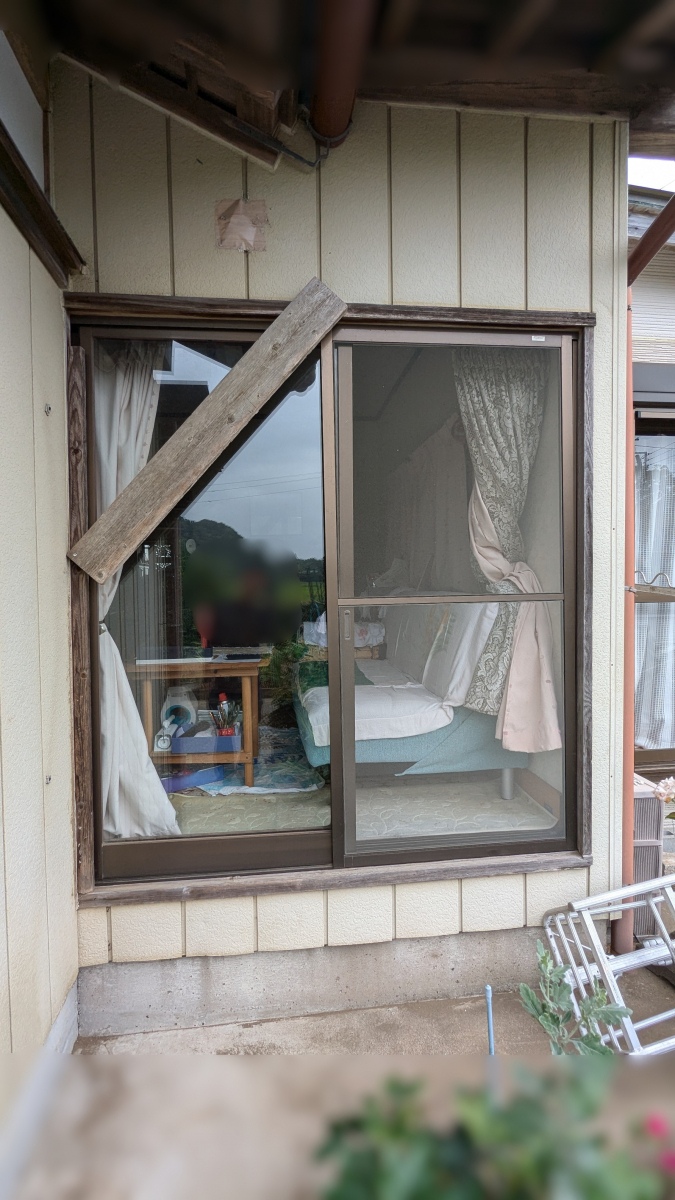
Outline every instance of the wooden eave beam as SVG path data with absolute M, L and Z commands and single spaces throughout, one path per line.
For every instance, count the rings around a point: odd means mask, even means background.
M 124 73 L 120 82 L 121 88 L 132 93 L 153 106 L 169 113 L 181 122 L 196 128 L 210 137 L 226 143 L 235 150 L 263 166 L 274 171 L 280 161 L 280 152 L 270 147 L 262 135 L 258 137 L 253 126 L 248 125 L 239 118 L 146 66 L 138 66 Z
M 317 278 L 311 280 L 133 480 L 68 553 L 71 560 L 101 585 L 117 570 L 182 499 L 341 318 L 348 306 Z
M 272 138 L 254 128 L 219 106 L 145 65 L 138 65 L 122 75 L 118 82 L 119 89 L 148 105 L 172 116 L 182 123 L 229 147 L 267 169 L 276 170 L 282 151 L 275 146 Z M 66 58 L 107 83 L 111 82 L 101 66 L 69 54 L 63 54 Z
M 80 273 L 86 264 L 84 260 L 60 222 L 35 178 L 3 125 L 0 121 L 0 202 L 17 227 L 60 288 L 67 289 L 70 273 Z
M 675 195 L 668 202 L 639 240 L 631 252 L 628 259 L 628 287 L 632 286 L 635 280 L 664 245 L 675 231 Z

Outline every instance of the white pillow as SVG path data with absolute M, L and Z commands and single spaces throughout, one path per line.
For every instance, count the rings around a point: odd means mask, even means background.
M 498 612 L 498 604 L 494 602 L 480 603 L 461 603 L 449 605 L 428 656 L 422 680 L 425 687 L 443 700 L 445 704 L 456 707 L 464 703 L 472 678 Z

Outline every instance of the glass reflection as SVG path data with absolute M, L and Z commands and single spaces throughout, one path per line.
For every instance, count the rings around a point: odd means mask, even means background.
M 303 741 L 300 695 L 312 671 L 327 688 L 327 649 L 319 634 L 325 606 L 320 380 L 317 360 L 307 363 L 251 424 L 124 568 L 114 595 L 102 601 L 101 730 L 104 757 L 105 838 L 188 836 L 319 828 L 330 825 L 330 753 L 307 753 Z M 149 413 L 146 431 L 150 454 L 154 454 L 238 360 L 246 348 L 230 343 L 107 343 L 99 346 L 96 402 L 101 426 L 109 429 L 121 372 L 128 394 L 143 386 Z M 100 440 L 99 465 L 105 465 L 105 428 Z

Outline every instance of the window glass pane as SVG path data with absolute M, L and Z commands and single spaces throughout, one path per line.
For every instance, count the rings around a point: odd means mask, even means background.
M 675 585 L 675 438 L 664 434 L 638 434 L 635 438 L 635 554 L 636 582 L 668 587 Z M 635 746 L 642 750 L 666 750 L 675 747 L 675 603 L 637 603 L 635 609 Z
M 481 346 L 387 345 L 354 345 L 351 350 L 351 412 L 345 412 L 349 388 L 342 387 L 341 421 L 352 420 L 353 466 L 353 577 L 352 581 L 351 529 L 341 529 L 341 595 L 345 597 L 528 591 L 562 591 L 561 492 L 560 353 L 556 348 L 533 349 Z M 338 381 L 342 382 L 347 360 L 338 357 Z
M 100 662 L 102 781 L 105 840 L 269 832 L 323 828 L 330 824 L 330 746 L 307 757 L 297 716 L 301 688 L 327 687 L 320 380 L 316 358 L 302 368 L 125 565 L 120 575 L 100 591 Z M 245 344 L 196 342 L 97 344 L 95 396 L 100 505 L 110 504 L 122 468 L 132 478 L 245 352 Z
M 496 601 L 487 603 L 390 605 L 353 610 L 353 630 L 343 625 L 341 641 L 345 685 L 353 698 L 353 712 L 345 718 L 345 739 L 351 759 L 346 765 L 347 789 L 355 798 L 346 810 L 349 849 L 384 849 L 415 845 L 523 842 L 564 837 L 562 602 L 514 603 Z M 318 703 L 308 705 L 313 729 L 326 725 Z

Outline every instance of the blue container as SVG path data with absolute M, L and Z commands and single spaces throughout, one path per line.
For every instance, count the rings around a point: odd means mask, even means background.
M 224 735 L 213 738 L 209 737 L 191 737 L 171 738 L 171 754 L 207 754 L 241 751 L 242 745 L 242 735 Z
M 191 770 L 180 771 L 161 779 L 162 786 L 168 794 L 188 788 L 198 787 L 208 784 L 222 781 L 224 777 L 224 771 L 222 766 L 217 765 Z

